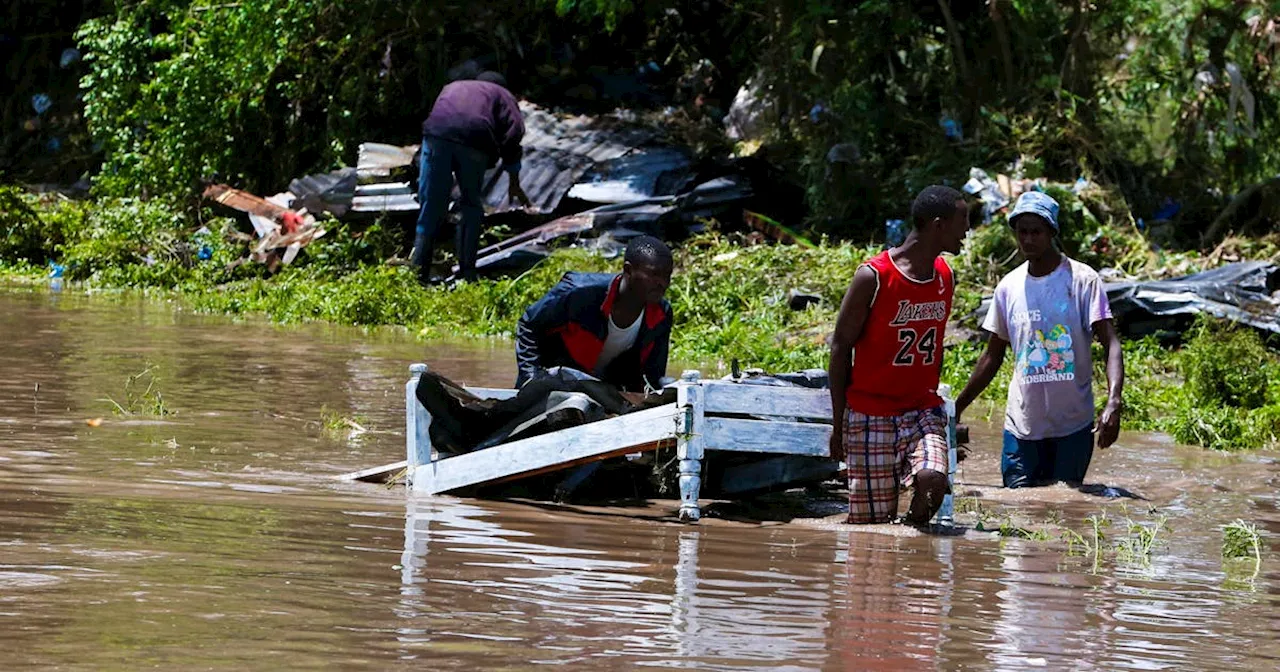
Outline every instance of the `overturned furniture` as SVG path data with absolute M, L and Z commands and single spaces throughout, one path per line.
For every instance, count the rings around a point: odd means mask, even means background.
M 829 457 L 831 410 L 829 390 L 822 388 L 780 387 L 744 384 L 730 380 L 703 380 L 697 371 L 687 371 L 676 384 L 675 402 L 452 456 L 433 449 L 430 429 L 432 417 L 416 396 L 419 380 L 427 370 L 426 364 L 412 364 L 406 390 L 406 464 L 408 484 L 414 492 L 429 495 L 449 493 L 481 485 L 522 479 L 612 458 L 675 446 L 679 472 L 680 520 L 696 521 L 701 517 L 700 496 L 726 497 L 798 483 L 819 481 L 835 477 L 841 466 Z M 748 454 L 760 459 L 731 464 L 710 477 L 704 470 L 704 458 L 713 453 Z M 504 399 L 517 395 L 516 389 L 467 388 L 469 393 L 481 398 Z M 951 495 L 947 496 L 938 515 L 940 524 L 951 524 Z M 954 435 L 951 431 L 950 476 L 953 480 L 956 464 Z

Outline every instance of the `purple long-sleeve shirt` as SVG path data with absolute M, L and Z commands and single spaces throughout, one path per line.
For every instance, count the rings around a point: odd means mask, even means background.
M 441 90 L 428 117 L 423 123 L 423 135 L 451 141 L 481 150 L 490 156 L 490 161 L 501 157 L 507 169 L 518 169 L 522 156 L 521 142 L 524 132 L 523 117 L 515 97 L 505 88 L 495 83 L 473 80 L 451 82 Z

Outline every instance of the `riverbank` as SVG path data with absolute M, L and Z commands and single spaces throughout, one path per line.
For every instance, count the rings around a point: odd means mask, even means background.
M 297 262 L 272 275 L 261 265 L 240 263 L 244 248 L 232 219 L 211 217 L 193 222 L 159 200 L 116 199 L 90 203 L 8 189 L 0 190 L 5 236 L 0 247 L 0 274 L 12 280 L 45 284 L 51 267 L 64 275 L 67 288 L 98 292 L 128 291 L 180 302 L 195 311 L 231 314 L 261 314 L 283 324 L 315 320 L 361 326 L 400 325 L 424 340 L 445 337 L 510 337 L 520 314 L 567 271 L 616 271 L 621 262 L 581 249 L 561 249 L 524 274 L 440 288 L 421 288 L 408 268 L 393 262 L 395 236 L 377 223 L 361 229 L 339 226 L 305 249 Z M 671 361 L 699 363 L 710 374 L 727 373 L 732 363 L 774 371 L 826 367 L 828 347 L 826 340 L 853 269 L 882 247 L 823 241 L 812 247 L 753 243 L 747 236 L 712 228 L 676 246 L 676 271 L 668 295 L 676 315 Z M 1178 441 L 1224 449 L 1254 448 L 1275 444 L 1280 432 L 1280 381 L 1280 358 L 1253 333 L 1205 321 L 1180 344 L 1165 347 L 1153 339 L 1126 342 L 1125 428 L 1169 431 Z M 1133 277 L 1189 273 L 1214 263 L 1211 256 L 1159 253 L 1137 229 L 1113 221 L 1096 222 L 1062 239 L 1067 252 L 1100 268 L 1115 268 Z M 954 324 L 973 329 L 978 303 L 1000 277 L 1017 263 L 1012 236 L 999 218 L 972 231 L 961 254 L 951 259 L 958 282 Z M 981 352 L 981 343 L 956 337 L 965 329 L 950 330 L 943 380 L 959 390 Z M 1009 360 L 983 398 L 995 413 L 1004 401 L 1011 364 Z M 789 307 L 788 294 L 794 291 L 815 295 L 818 302 L 800 311 Z M 1105 377 L 1099 365 L 1094 380 L 1102 402 Z M 1071 209 L 1071 194 L 1056 194 Z

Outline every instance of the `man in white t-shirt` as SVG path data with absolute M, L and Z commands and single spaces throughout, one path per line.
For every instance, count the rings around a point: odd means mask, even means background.
M 1047 194 L 1032 191 L 1022 195 L 1008 219 L 1026 262 L 1000 280 L 982 328 L 991 333 L 985 350 L 957 401 L 957 418 L 990 383 L 1002 365 L 1007 348 L 1013 347 L 1015 360 L 1006 409 L 1001 467 L 1004 485 L 1011 488 L 1041 485 L 1062 481 L 1076 486 L 1082 483 L 1093 455 L 1095 433 L 1098 447 L 1108 448 L 1118 437 L 1122 407 L 1123 355 L 1102 281 L 1093 269 L 1060 253 L 1054 242 L 1059 232 L 1058 203 Z M 1092 379 L 1091 339 L 1097 338 L 1105 352 L 1108 383 L 1108 400 L 1096 423 Z
M 546 369 L 559 366 L 577 369 L 628 391 L 638 392 L 660 387 L 665 376 L 673 317 L 672 309 L 665 296 L 674 269 L 670 249 L 660 240 L 651 236 L 638 236 L 628 243 L 621 273 L 613 274 L 569 272 L 540 300 L 528 308 L 517 324 L 516 354 L 518 369 L 517 387 L 521 387 Z

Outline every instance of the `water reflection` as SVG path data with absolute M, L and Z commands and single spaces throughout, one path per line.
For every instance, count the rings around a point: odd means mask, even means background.
M 485 508 L 457 502 L 410 498 L 407 503 L 398 616 L 420 623 L 445 604 L 465 600 L 468 606 L 460 622 L 456 613 L 446 629 L 410 627 L 398 634 L 407 649 L 433 641 L 475 636 L 480 620 L 491 626 L 505 620 L 503 644 L 536 648 L 535 660 L 578 663 L 594 658 L 629 657 L 643 664 L 708 669 L 758 667 L 779 670 L 818 669 L 826 655 L 826 624 L 831 601 L 828 571 L 832 561 L 804 563 L 818 575 L 760 568 L 751 556 L 738 558 L 747 566 L 736 566 L 733 555 L 709 557 L 708 550 L 729 542 L 732 531 L 650 524 L 629 542 L 612 537 L 621 531 L 615 523 L 569 536 L 572 543 L 547 543 L 540 529 L 547 521 L 529 521 L 524 530 L 505 515 L 501 521 Z M 795 544 L 780 544 L 772 550 L 789 559 Z M 622 554 L 595 547 L 602 541 L 608 545 L 625 544 Z

